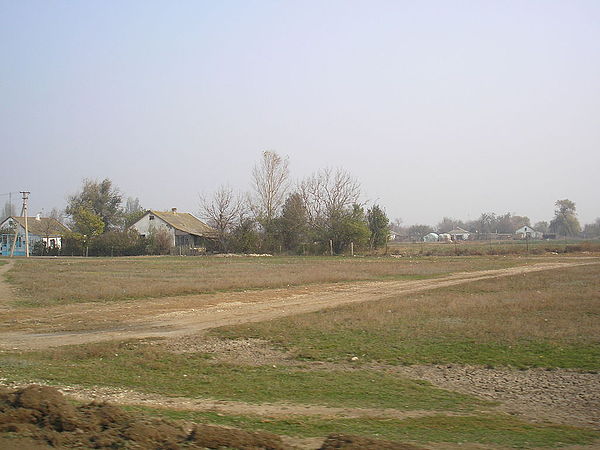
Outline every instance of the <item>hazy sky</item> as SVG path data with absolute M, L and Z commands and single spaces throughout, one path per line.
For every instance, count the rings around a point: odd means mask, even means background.
M 475 220 L 483 211 L 528 215 L 534 221 L 552 219 L 555 200 L 568 198 L 576 202 L 581 222 L 590 222 L 600 215 L 600 1 L 399 1 L 54 1 L 0 0 L 0 133 L 1 163 L 0 192 L 30 190 L 32 213 L 65 205 L 66 195 L 77 192 L 83 178 L 110 178 L 128 196 L 138 197 L 145 208 L 198 211 L 198 196 L 226 183 L 237 189 L 249 189 L 251 169 L 264 149 L 289 156 L 293 178 L 301 178 L 322 167 L 343 167 L 362 182 L 364 199 L 384 205 L 390 218 L 401 217 L 405 223 L 436 223 L 444 216 Z

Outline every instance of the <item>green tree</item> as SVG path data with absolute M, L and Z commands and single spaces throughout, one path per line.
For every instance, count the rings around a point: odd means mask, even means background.
M 67 206 L 64 211 L 73 218 L 77 211 L 83 208 L 99 216 L 104 224 L 104 230 L 110 230 L 117 229 L 121 226 L 123 213 L 121 206 L 122 200 L 122 196 L 117 187 L 114 187 L 112 181 L 107 178 L 100 182 L 94 180 L 84 179 L 81 192 L 69 197 Z
M 379 205 L 375 205 L 367 211 L 367 220 L 369 229 L 371 234 L 370 239 L 370 245 L 371 249 L 382 247 L 387 243 L 389 236 L 389 220 L 383 209 Z
M 106 227 L 101 217 L 85 207 L 79 207 L 72 213 L 73 225 L 73 231 L 82 235 L 91 237 L 101 235 Z
M 550 223 L 549 229 L 555 233 L 562 236 L 574 236 L 580 232 L 581 228 L 578 220 L 576 216 L 576 205 L 573 201 L 566 199 L 562 200 L 557 200 L 555 203 L 555 217 Z
M 335 218 L 332 230 L 329 238 L 333 241 L 333 249 L 336 254 L 342 253 L 353 243 L 355 249 L 367 248 L 369 242 L 370 232 L 365 215 L 364 210 L 359 204 L 354 203 L 351 208 L 344 211 L 339 218 Z
M 297 193 L 293 193 L 287 197 L 282 209 L 282 214 L 279 220 L 279 232 L 282 244 L 286 250 L 297 251 L 302 243 L 306 242 L 306 235 L 308 226 L 307 217 L 307 212 L 301 196 Z
M 146 210 L 142 207 L 138 198 L 128 197 L 123 212 L 123 229 L 126 230 L 132 225 L 144 216 Z
M 105 225 L 101 217 L 96 214 L 92 211 L 84 207 L 79 207 L 71 213 L 73 222 L 73 231 L 74 236 L 72 236 L 74 242 L 81 242 L 85 251 L 85 256 L 88 256 L 89 247 L 94 238 L 102 234 L 105 228 Z

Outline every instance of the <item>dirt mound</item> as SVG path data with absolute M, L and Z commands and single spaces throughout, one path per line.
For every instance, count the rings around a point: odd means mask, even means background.
M 328 436 L 319 450 L 332 450 L 336 449 L 353 450 L 423 450 L 423 447 L 418 447 L 408 444 L 396 443 L 387 441 L 371 439 L 357 436 L 340 434 L 332 434 Z
M 69 403 L 60 392 L 50 387 L 35 385 L 13 391 L 0 388 L 0 433 L 14 433 L 28 441 L 32 440 L 55 447 L 113 448 L 176 449 L 183 447 L 196 448 L 218 448 L 225 447 L 241 449 L 262 449 L 277 450 L 286 448 L 279 436 L 268 433 L 244 431 L 204 425 L 197 425 L 190 431 L 186 431 L 183 426 L 166 420 L 137 418 L 116 407 L 106 403 L 91 403 L 77 407 Z M 12 442 L 18 447 L 18 438 Z
M 100 449 L 129 448 L 158 449 L 201 448 L 216 449 L 225 448 L 245 450 L 282 450 L 295 448 L 284 443 L 280 436 L 265 432 L 252 432 L 236 429 L 200 424 L 187 429 L 182 424 L 162 419 L 144 418 L 130 414 L 118 407 L 107 403 L 94 402 L 78 406 L 71 404 L 57 389 L 45 386 L 32 385 L 14 390 L 0 388 L 0 434 L 0 448 L 12 449 L 59 447 L 64 448 L 93 448 Z M 341 434 L 331 434 L 319 449 L 346 449 L 419 450 L 416 446 Z

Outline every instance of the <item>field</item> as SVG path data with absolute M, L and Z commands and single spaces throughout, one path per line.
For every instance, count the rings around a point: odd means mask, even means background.
M 594 448 L 600 445 L 600 258 L 588 250 L 555 255 L 433 256 L 350 258 L 281 257 L 84 259 L 80 258 L 19 259 L 0 266 L 0 323 L 0 371 L 2 384 L 11 388 L 33 382 L 59 387 L 76 403 L 99 398 L 123 406 L 131 416 L 161 418 L 183 424 L 193 422 L 282 435 L 286 447 L 318 448 L 330 432 L 411 444 L 424 448 Z M 5 435 L 18 443 L 19 433 Z

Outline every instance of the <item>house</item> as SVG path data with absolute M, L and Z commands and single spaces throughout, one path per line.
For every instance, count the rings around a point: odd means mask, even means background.
M 515 235 L 517 239 L 542 239 L 543 237 L 543 233 L 537 231 L 528 226 L 523 226 L 515 231 Z
M 186 213 L 178 212 L 176 207 L 169 211 L 161 211 L 149 210 L 136 222 L 129 228 L 135 230 L 142 236 L 145 237 L 164 229 L 168 233 L 173 247 L 186 248 L 205 248 L 208 241 L 215 239 L 217 235 L 216 231 L 190 213 Z
M 29 253 L 33 253 L 34 245 L 39 242 L 43 243 L 47 249 L 60 249 L 62 245 L 62 237 L 71 230 L 55 219 L 42 217 L 39 214 L 35 217 L 27 217 L 27 223 L 29 242 Z M 14 256 L 25 256 L 26 252 L 25 237 L 25 217 L 10 216 L 0 223 L 0 255 L 9 257 L 15 234 L 15 226 L 17 233 L 17 239 L 14 251 Z
M 468 231 L 463 229 L 459 227 L 456 228 L 452 230 L 451 230 L 444 234 L 449 234 L 451 237 L 452 241 L 461 241 L 468 240 L 470 235 Z

